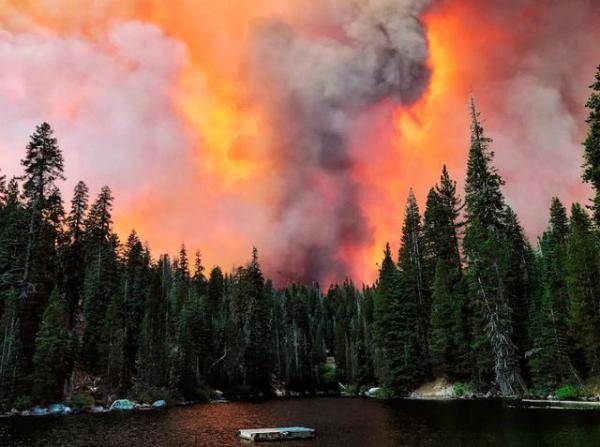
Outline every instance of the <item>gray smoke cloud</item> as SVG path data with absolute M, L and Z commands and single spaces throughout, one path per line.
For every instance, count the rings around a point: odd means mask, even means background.
M 275 151 L 273 155 L 281 167 L 275 216 L 277 234 L 273 236 L 273 246 L 269 247 L 267 265 L 270 271 L 276 273 L 278 281 L 339 278 L 352 271 L 349 265 L 356 248 L 369 244 L 372 239 L 371 230 L 359 205 L 357 185 L 352 177 L 353 162 L 348 146 L 350 127 L 357 113 L 385 98 L 404 104 L 411 104 L 420 97 L 430 78 L 426 64 L 428 49 L 424 28 L 419 18 L 430 2 L 423 0 L 376 0 L 356 1 L 331 1 L 327 4 L 331 22 L 337 25 L 327 36 L 308 37 L 277 18 L 265 20 L 257 25 L 252 36 L 249 67 L 253 88 L 252 96 L 267 104 L 276 133 Z
M 587 203 L 591 191 L 581 183 L 582 148 L 581 144 L 587 131 L 585 102 L 590 92 L 588 87 L 591 83 L 600 59 L 600 3 L 596 0 L 581 0 L 566 2 L 511 0 L 469 0 L 470 8 L 485 10 L 492 25 L 510 36 L 512 45 L 509 52 L 504 45 L 488 46 L 480 81 L 473 84 L 477 97 L 482 99 L 487 130 L 494 139 L 497 165 L 507 181 L 505 189 L 508 199 L 519 215 L 533 241 L 544 230 L 548 221 L 548 210 L 552 196 L 557 195 L 568 205 L 575 200 Z

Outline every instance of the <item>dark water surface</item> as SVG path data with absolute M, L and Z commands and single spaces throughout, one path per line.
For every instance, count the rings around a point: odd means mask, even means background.
M 319 434 L 315 440 L 268 443 L 267 446 L 310 447 L 418 446 L 471 447 L 506 446 L 600 446 L 600 411 L 556 410 L 527 410 L 508 407 L 499 402 L 457 401 L 453 402 L 402 401 L 386 402 L 364 399 L 336 398 L 310 398 L 312 399 L 279 400 L 260 403 L 237 403 L 209 404 L 169 409 L 161 412 L 131 413 L 85 414 L 61 417 L 0 418 L 0 446 L 129 446 L 239 446 L 246 445 L 236 437 L 237 429 L 244 428 L 301 425 L 316 428 Z

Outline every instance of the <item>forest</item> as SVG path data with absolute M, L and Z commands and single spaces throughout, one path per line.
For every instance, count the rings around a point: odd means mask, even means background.
M 493 141 L 485 132 L 473 99 L 470 104 L 470 136 L 464 194 L 460 194 L 446 167 L 427 195 L 422 215 L 413 192 L 408 194 L 398 254 L 385 247 L 376 283 L 358 287 L 349 280 L 322 290 L 319 284 L 289 284 L 279 289 L 262 273 L 258 249 L 253 249 L 246 264 L 227 273 L 217 266 L 207 272 L 198 253 L 190 257 L 183 245 L 175 259 L 163 254 L 155 258 L 134 231 L 122 242 L 113 230 L 111 189 L 105 185 L 93 199 L 84 181 L 76 185 L 67 211 L 57 184 L 64 179 L 64 159 L 50 124 L 40 124 L 31 136 L 22 162 L 22 176 L 0 179 L 0 406 L 66 401 L 84 393 L 99 401 L 117 397 L 167 396 L 181 400 L 207 399 L 216 388 L 233 397 L 271 396 L 277 390 L 311 393 L 339 391 L 339 384 L 358 390 L 379 384 L 388 396 L 404 396 L 428 380 L 442 376 L 471 390 L 505 397 L 529 395 L 546 396 L 566 387 L 577 391 L 598 383 L 600 373 L 600 66 L 587 103 L 587 136 L 583 144 L 583 181 L 590 184 L 594 193 L 589 205 L 574 203 L 568 211 L 557 197 L 550 199 L 548 229 L 532 244 L 502 193 L 504 181 L 494 165 Z

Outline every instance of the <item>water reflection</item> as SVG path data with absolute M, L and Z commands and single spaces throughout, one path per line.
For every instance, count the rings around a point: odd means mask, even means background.
M 125 414 L 79 415 L 67 417 L 13 418 L 0 420 L 0 445 L 5 446 L 177 446 L 212 446 L 227 447 L 244 445 L 236 436 L 238 428 L 303 425 L 318 429 L 317 439 L 287 443 L 269 443 L 269 446 L 313 447 L 414 446 L 430 447 L 561 446 L 600 446 L 600 412 L 586 411 L 523 410 L 508 407 L 499 402 L 448 402 L 444 403 L 413 401 L 385 402 L 363 399 L 315 398 L 257 403 L 237 403 L 201 405 L 173 409 L 161 412 Z

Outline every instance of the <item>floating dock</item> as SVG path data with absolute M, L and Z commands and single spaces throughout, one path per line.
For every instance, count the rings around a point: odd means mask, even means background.
M 238 436 L 243 439 L 255 442 L 302 439 L 310 439 L 315 437 L 316 433 L 314 429 L 303 427 L 285 427 L 281 428 L 273 428 L 251 429 L 242 429 L 238 431 Z
M 521 403 L 524 408 L 533 409 L 581 409 L 585 410 L 590 409 L 600 410 L 600 402 L 596 401 L 577 401 L 555 400 L 544 400 L 526 399 L 522 399 Z

